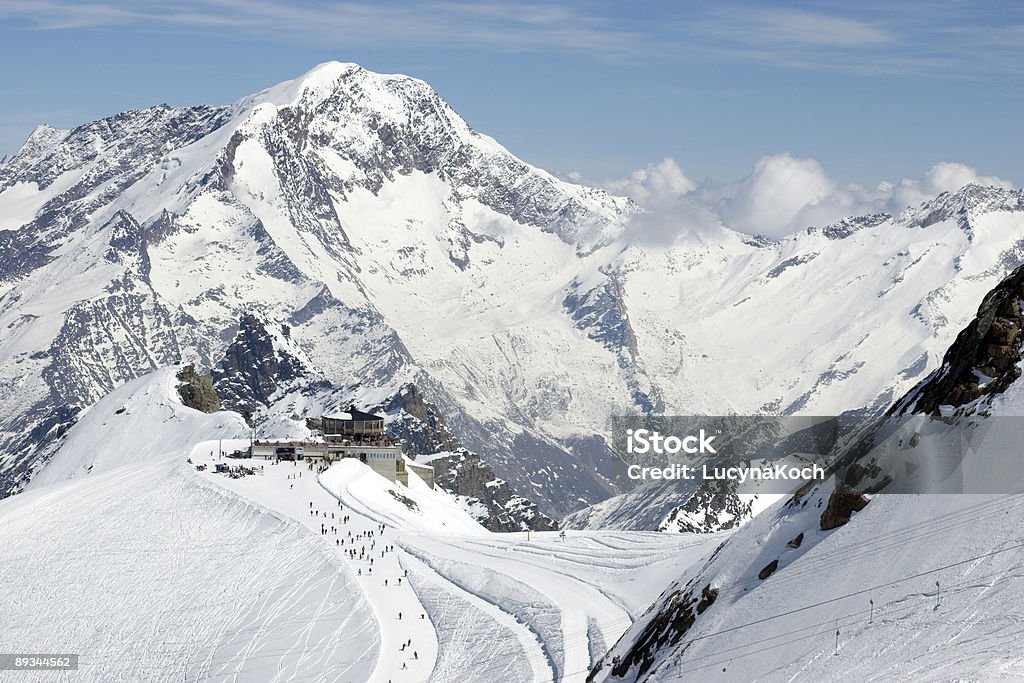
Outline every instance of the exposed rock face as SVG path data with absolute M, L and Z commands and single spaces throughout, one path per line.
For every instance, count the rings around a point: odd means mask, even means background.
M 910 227 L 925 228 L 945 220 L 956 219 L 962 228 L 969 237 L 973 237 L 972 219 L 978 215 L 993 211 L 1018 211 L 1024 209 L 1024 191 L 1018 190 L 1010 191 L 973 184 L 969 184 L 955 192 L 943 192 L 933 200 L 915 208 L 909 208 L 898 217 L 898 221 Z
M 773 560 L 767 565 L 759 572 L 758 577 L 761 580 L 765 580 L 771 576 L 778 568 L 779 563 L 778 559 Z
M 827 506 L 820 519 L 820 528 L 825 531 L 837 528 L 849 522 L 853 513 L 861 510 L 869 504 L 869 499 L 863 494 L 857 491 L 841 488 L 837 488 L 830 496 Z
M 447 456 L 431 460 L 429 464 L 435 468 L 435 481 L 442 488 L 465 499 L 470 506 L 482 507 L 477 519 L 487 528 L 493 531 L 520 531 L 527 530 L 548 531 L 557 529 L 557 522 L 540 512 L 534 503 L 514 492 L 505 481 L 497 477 L 492 469 L 476 454 L 464 450 Z
M 211 372 L 218 392 L 223 398 L 225 407 L 249 416 L 260 407 L 270 405 L 272 398 L 277 391 L 307 374 L 307 370 L 301 360 L 280 347 L 263 322 L 253 314 L 247 314 L 241 317 L 238 332 L 226 350 L 220 365 Z
M 388 425 L 388 432 L 404 442 L 406 454 L 412 456 L 457 450 L 462 446 L 449 428 L 438 407 L 427 401 L 415 385 L 407 385 L 375 410 L 395 415 L 396 419 Z
M 196 370 L 194 365 L 188 364 L 177 375 L 177 379 L 181 382 L 177 388 L 183 404 L 205 413 L 212 413 L 221 409 L 221 402 L 214 388 L 212 378 L 209 374 L 199 374 Z
M 1024 299 L 1024 265 L 1015 270 L 986 296 L 978 310 L 977 316 L 957 337 L 945 354 L 942 366 L 921 385 L 913 390 L 893 408 L 894 414 L 917 413 L 939 415 L 941 406 L 959 407 L 983 397 L 1000 393 L 1020 377 L 1021 346 L 1024 317 L 1022 306 Z
M 16 279 L 50 262 L 60 237 L 86 225 L 92 213 L 100 209 L 150 172 L 167 150 L 183 147 L 214 131 L 228 120 L 229 109 L 225 107 L 200 107 L 181 108 L 160 105 L 146 109 L 128 111 L 66 131 L 45 127 L 37 128 L 24 147 L 0 167 L 0 191 L 18 182 L 33 183 L 43 191 L 64 175 L 85 168 L 90 169 L 42 207 L 32 221 L 22 226 L 0 242 L 0 282 Z
M 695 623 L 697 617 L 705 612 L 715 601 L 718 595 L 718 589 L 706 584 L 699 592 L 689 584 L 685 590 L 676 590 L 664 600 L 665 608 L 653 619 L 649 621 L 627 654 L 613 663 L 611 671 L 614 676 L 623 676 L 635 668 L 635 680 L 642 680 L 644 675 L 656 662 L 653 654 L 665 646 L 677 644 Z M 599 660 L 593 667 L 587 681 L 594 681 L 604 667 L 604 660 Z
M 890 214 L 884 213 L 880 213 L 863 216 L 846 218 L 829 225 L 822 229 L 822 233 L 828 238 L 834 240 L 846 239 L 856 232 L 863 229 L 873 227 L 882 223 L 891 218 Z
M 435 482 L 437 486 L 463 499 L 481 524 L 492 531 L 552 530 L 557 528 L 555 521 L 539 511 L 535 503 L 515 493 L 505 481 L 497 477 L 489 465 L 478 455 L 464 449 L 449 428 L 439 408 L 427 400 L 415 385 L 407 385 L 373 411 L 390 414 L 394 418 L 388 425 L 388 432 L 403 441 L 406 454 L 412 456 L 448 452 L 444 457 L 431 457 L 429 463 L 435 470 Z
M 736 493 L 737 486 L 735 482 L 725 481 L 704 482 L 685 503 L 672 511 L 658 530 L 695 533 L 711 533 L 732 529 L 741 525 L 752 516 L 752 502 L 741 499 Z

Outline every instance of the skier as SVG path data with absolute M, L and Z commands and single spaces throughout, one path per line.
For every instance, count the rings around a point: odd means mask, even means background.
M 398 620 L 401 620 L 402 618 L 402 613 L 400 612 L 398 612 Z

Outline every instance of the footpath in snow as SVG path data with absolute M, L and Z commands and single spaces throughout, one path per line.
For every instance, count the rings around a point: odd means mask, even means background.
M 564 538 L 556 532 L 495 534 L 484 529 L 446 492 L 431 489 L 411 472 L 409 487 L 390 482 L 354 460 L 344 460 L 326 468 L 301 462 L 216 458 L 217 442 L 206 442 L 193 449 L 193 464 L 208 466 L 199 475 L 273 512 L 300 522 L 335 552 L 360 587 L 378 624 L 377 637 L 364 642 L 367 652 L 380 648 L 371 679 L 380 682 L 498 680 L 537 681 L 584 681 L 591 666 L 679 571 L 680 565 L 701 559 L 722 540 L 717 537 L 619 532 L 569 532 Z M 252 469 L 256 474 L 235 478 L 214 471 L 217 463 Z M 224 441 L 220 446 L 226 452 L 245 446 L 244 442 Z

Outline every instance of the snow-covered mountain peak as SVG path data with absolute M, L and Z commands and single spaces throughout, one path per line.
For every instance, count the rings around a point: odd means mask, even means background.
M 261 104 L 271 104 L 278 107 L 288 107 L 298 105 L 304 101 L 309 102 L 324 98 L 342 87 L 344 81 L 351 81 L 363 80 L 367 77 L 385 77 L 377 74 L 371 74 L 358 64 L 329 61 L 318 65 L 298 77 L 284 81 L 252 95 L 243 98 L 236 103 L 236 109 L 244 109 Z
M 369 71 L 357 64 L 332 61 L 320 64 L 301 76 L 239 100 L 233 108 L 245 118 L 246 113 L 268 109 L 292 109 L 308 120 L 316 117 L 358 128 L 368 123 L 373 127 L 386 122 L 393 124 L 430 124 L 462 143 L 488 141 L 496 146 L 493 140 L 476 134 L 426 82 L 402 74 L 382 74 Z
M 68 136 L 70 130 L 64 129 L 60 129 L 53 127 L 48 124 L 40 124 L 31 133 L 23 146 L 21 151 L 30 155 L 37 155 L 41 152 L 47 150 Z
M 1024 191 L 970 183 L 953 192 L 944 192 L 916 207 L 909 208 L 900 214 L 895 222 L 911 227 L 925 228 L 940 222 L 956 218 L 965 228 L 974 216 L 999 211 L 1024 211 Z

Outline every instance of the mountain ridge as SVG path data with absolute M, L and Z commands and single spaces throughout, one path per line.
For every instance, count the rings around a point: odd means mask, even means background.
M 333 390 L 318 393 L 298 385 L 265 409 L 290 415 L 295 404 L 315 413 L 327 401 L 379 405 L 410 383 L 441 411 L 454 434 L 518 492 L 558 518 L 624 490 L 621 465 L 608 446 L 609 416 L 657 411 L 767 413 L 877 411 L 937 366 L 948 337 L 970 314 L 974 295 L 1021 262 L 1024 247 L 1015 237 L 1024 222 L 1008 190 L 992 190 L 994 206 L 976 209 L 970 239 L 953 213 L 921 230 L 869 217 L 840 241 L 814 231 L 763 243 L 719 225 L 692 229 L 685 223 L 671 244 L 623 243 L 639 210 L 630 200 L 562 181 L 514 157 L 489 137 L 476 133 L 423 81 L 371 73 L 353 65 L 329 64 L 228 106 L 138 110 L 64 131 L 38 129 L 33 142 L 0 167 L 0 238 L 0 446 L 0 491 L 16 492 L 45 457 L 47 440 L 71 424 L 79 411 L 124 382 L 161 366 L 191 362 L 205 372 L 220 362 L 245 312 L 257 313 L 269 326 L 289 325 L 292 340 Z M 878 305 L 854 310 L 851 302 L 867 300 Z

